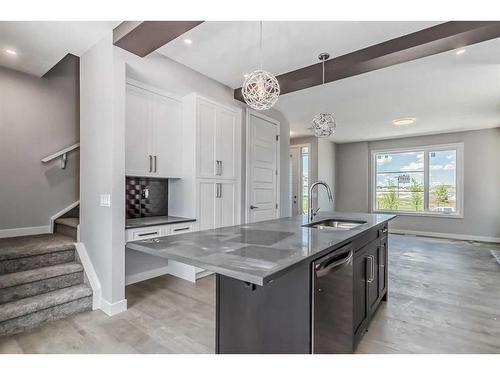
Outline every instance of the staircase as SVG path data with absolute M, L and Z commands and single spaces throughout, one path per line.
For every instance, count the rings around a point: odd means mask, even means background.
M 0 239 L 0 336 L 11 335 L 40 325 L 46 322 L 63 318 L 76 313 L 92 309 L 92 290 L 84 281 L 84 270 L 79 261 L 75 246 L 78 222 L 79 218 L 71 215 L 56 220 L 54 226 L 56 233 Z

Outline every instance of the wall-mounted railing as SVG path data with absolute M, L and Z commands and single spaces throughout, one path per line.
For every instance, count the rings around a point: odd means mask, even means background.
M 59 151 L 40 160 L 44 163 L 46 163 L 59 157 L 61 157 L 61 162 L 60 166 L 62 170 L 66 168 L 67 160 L 67 154 L 72 151 L 77 149 L 80 147 L 80 143 L 76 143 Z

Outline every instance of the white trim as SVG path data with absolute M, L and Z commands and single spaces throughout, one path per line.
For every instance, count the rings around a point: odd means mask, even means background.
M 302 148 L 304 147 L 308 147 L 308 155 L 309 153 L 308 162 L 308 189 L 309 189 L 311 182 L 311 172 L 312 152 L 312 148 L 311 143 L 301 143 L 303 144 L 298 144 L 290 145 L 289 148 L 298 148 L 299 150 L 299 161 L 298 165 L 299 169 L 299 180 L 298 178 L 299 183 L 298 190 L 301 196 L 301 198 L 298 204 L 299 207 L 301 207 L 303 203 L 302 204 L 304 196 L 302 194 L 302 178 L 303 171 L 302 167 L 301 158 L 302 154 L 300 153 Z M 293 179 L 293 172 L 295 171 L 292 171 L 292 176 L 289 177 Z
M 101 299 L 101 305 L 100 309 L 104 312 L 109 316 L 112 316 L 118 314 L 127 310 L 127 300 L 125 299 L 119 301 L 114 303 L 111 303 L 104 299 Z
M 400 229 L 394 229 L 390 228 L 389 231 L 390 234 L 399 234 L 420 236 L 442 238 L 458 240 L 472 241 L 485 242 L 500 243 L 500 237 L 480 236 L 449 233 L 430 232 L 424 231 L 419 231 Z
M 76 242 L 75 246 L 78 256 L 83 267 L 85 272 L 85 277 L 93 291 L 93 310 L 101 308 L 102 292 L 101 285 L 96 272 L 91 261 L 85 246 L 83 242 Z
M 244 201 L 245 207 L 244 206 L 245 214 L 245 222 L 249 224 L 250 209 L 249 211 L 250 201 L 249 193 L 250 189 L 250 178 L 249 163 L 250 147 L 249 132 L 250 116 L 254 116 L 271 123 L 277 126 L 277 136 L 278 136 L 276 156 L 277 170 L 278 172 L 276 182 L 276 202 L 279 207 L 275 209 L 277 218 L 281 217 L 280 213 L 281 211 L 280 187 L 281 171 L 281 122 L 250 108 L 246 108 L 245 125 L 245 176 L 246 174 L 245 183 L 245 197 Z
M 54 226 L 55 220 L 59 218 L 71 210 L 76 207 L 80 204 L 80 201 L 78 200 L 55 214 L 50 218 L 50 232 L 53 233 L 54 231 Z
M 19 228 L 5 229 L 1 229 L 0 232 L 0 238 L 14 237 L 32 235 L 51 233 L 51 230 L 50 225 L 46 225 L 48 226 L 28 227 Z
M 128 275 L 126 275 L 125 280 L 125 285 L 129 285 L 133 284 L 150 279 L 160 276 L 164 275 L 169 274 L 169 268 L 170 267 L 167 266 L 158 268 L 146 271 Z
M 370 193 L 369 195 L 370 209 L 372 213 L 387 213 L 408 216 L 419 216 L 445 218 L 454 218 L 463 219 L 464 217 L 464 154 L 464 142 L 457 142 L 455 143 L 427 145 L 421 146 L 375 149 L 371 149 L 370 160 L 369 164 L 370 168 L 369 172 L 370 176 Z M 383 153 L 395 153 L 423 151 L 425 155 L 423 163 L 428 164 L 428 151 L 450 150 L 448 149 L 456 149 L 456 197 L 457 213 L 453 214 L 440 214 L 436 212 L 430 211 L 415 212 L 409 211 L 400 211 L 380 210 L 375 207 L 376 201 L 375 197 L 376 187 L 376 154 Z M 428 165 L 424 170 L 424 177 L 427 179 L 425 171 L 428 171 Z

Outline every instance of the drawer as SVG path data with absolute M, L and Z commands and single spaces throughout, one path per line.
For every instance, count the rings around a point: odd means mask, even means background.
M 194 225 L 191 221 L 187 223 L 182 223 L 171 225 L 168 226 L 168 235 L 173 235 L 191 232 L 194 230 Z
M 132 229 L 129 231 L 127 231 L 127 241 L 134 241 L 144 239 L 159 237 L 163 235 L 162 226 L 157 226 L 153 227 L 148 227 L 142 228 Z

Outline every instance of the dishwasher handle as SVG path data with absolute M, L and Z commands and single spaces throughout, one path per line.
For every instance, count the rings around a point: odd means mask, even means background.
M 347 249 L 339 254 L 332 255 L 325 260 L 320 263 L 315 265 L 315 269 L 316 277 L 320 278 L 325 276 L 335 269 L 343 266 L 346 264 L 350 263 L 353 257 L 354 252 L 350 246 L 348 246 Z M 341 257 L 342 258 L 330 263 L 330 259 L 340 257 L 342 255 L 346 255 Z

